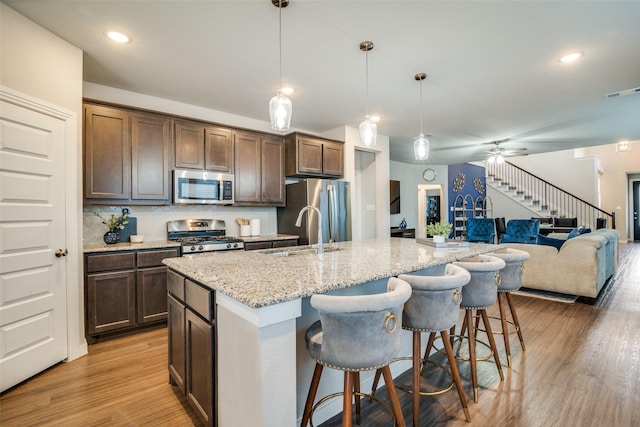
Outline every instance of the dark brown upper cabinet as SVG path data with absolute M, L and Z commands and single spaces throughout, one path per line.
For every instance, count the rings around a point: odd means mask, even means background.
M 342 142 L 325 139 L 299 133 L 288 134 L 285 138 L 285 172 L 286 176 L 295 177 L 322 177 L 341 178 L 344 174 L 344 145 Z
M 233 160 L 234 156 L 232 131 L 229 129 L 207 125 L 195 122 L 181 121 L 175 123 L 175 167 L 179 169 L 196 169 L 232 173 L 234 164 Z
M 170 162 L 171 130 L 172 120 L 166 116 L 142 113 L 107 106 L 84 103 L 84 194 L 85 204 L 104 204 L 159 205 L 168 204 L 170 200 Z
M 271 136 L 252 132 L 238 131 L 234 133 L 235 180 L 234 187 L 235 205 L 284 206 L 285 201 L 284 158 L 284 142 L 281 137 Z

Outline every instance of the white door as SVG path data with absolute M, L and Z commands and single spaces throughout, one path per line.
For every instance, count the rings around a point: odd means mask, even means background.
M 65 172 L 64 155 L 65 125 L 62 120 L 0 100 L 0 392 L 67 358 L 65 238 Z

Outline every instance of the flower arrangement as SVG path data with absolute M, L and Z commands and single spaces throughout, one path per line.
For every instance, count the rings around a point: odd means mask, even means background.
M 111 214 L 108 218 L 103 217 L 100 213 L 93 211 L 94 215 L 101 219 L 101 222 L 107 226 L 110 231 L 123 230 L 125 226 L 129 222 L 127 218 L 129 217 L 128 211 L 123 211 L 122 215 L 116 216 L 115 214 Z
M 448 222 L 439 222 L 435 223 L 426 225 L 426 231 L 428 235 L 435 236 L 445 236 L 443 237 L 449 236 L 452 230 L 452 224 Z

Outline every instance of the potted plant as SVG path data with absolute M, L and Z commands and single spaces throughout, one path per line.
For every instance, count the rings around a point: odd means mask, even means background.
M 433 236 L 433 241 L 437 243 L 440 242 L 444 242 L 446 237 L 450 235 L 452 228 L 452 224 L 448 222 L 435 222 L 437 223 L 427 224 L 426 229 L 427 234 Z
M 108 218 L 103 217 L 100 213 L 94 211 L 94 216 L 95 215 L 102 220 L 100 221 L 108 227 L 108 231 L 104 234 L 103 239 L 107 244 L 114 244 L 119 242 L 120 238 L 119 231 L 124 229 L 126 224 L 128 224 L 128 210 L 123 209 L 123 213 L 117 217 L 115 214 L 111 214 Z

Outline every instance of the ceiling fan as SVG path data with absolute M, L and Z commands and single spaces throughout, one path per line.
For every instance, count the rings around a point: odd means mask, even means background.
M 492 141 L 486 144 L 495 144 L 494 148 L 486 152 L 491 156 L 487 160 L 488 163 L 495 163 L 499 164 L 504 163 L 505 157 L 526 156 L 526 148 L 518 148 L 506 149 L 500 146 L 500 144 L 509 141 L 508 137 L 507 139 Z

